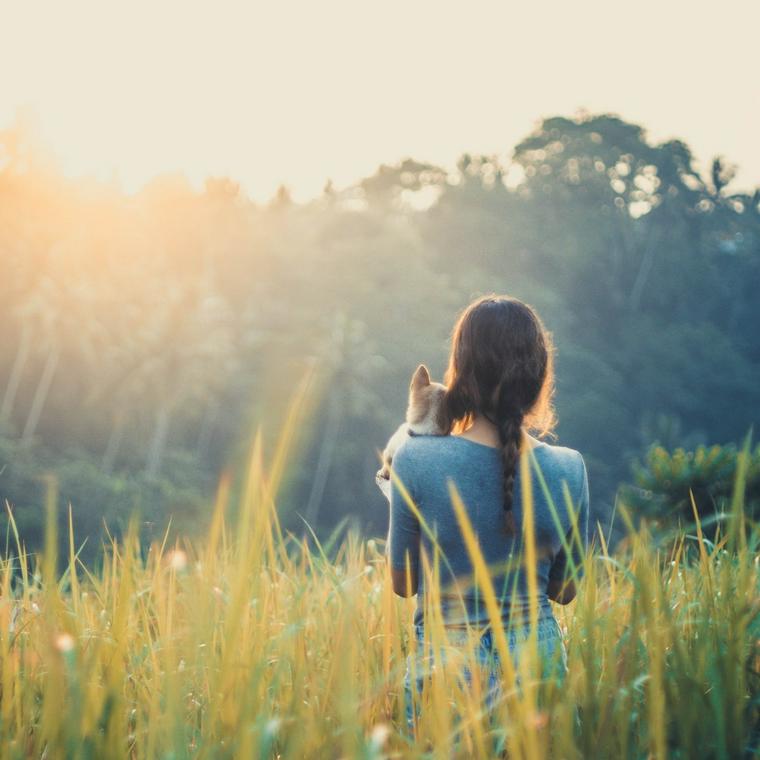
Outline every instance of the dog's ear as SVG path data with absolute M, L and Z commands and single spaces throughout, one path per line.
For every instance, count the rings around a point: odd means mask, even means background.
M 411 389 L 421 388 L 430 385 L 431 381 L 429 372 L 427 368 L 424 364 L 420 364 L 414 372 L 410 385 Z

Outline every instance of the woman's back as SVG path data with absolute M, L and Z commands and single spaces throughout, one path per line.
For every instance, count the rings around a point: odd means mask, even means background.
M 520 625 L 528 620 L 530 603 L 524 557 L 522 485 L 519 467 L 515 474 L 513 506 L 517 535 L 508 537 L 503 528 L 502 456 L 499 449 L 455 435 L 440 436 L 417 435 L 409 437 L 395 453 L 393 467 L 434 536 L 445 559 L 439 562 L 442 614 L 446 626 L 459 627 L 468 623 L 484 628 L 490 621 L 479 589 L 471 582 L 472 566 L 451 501 L 448 480 L 452 481 L 464 503 L 500 600 L 504 625 Z M 569 565 L 578 567 L 588 542 L 588 484 L 585 464 L 580 453 L 572 449 L 547 444 L 529 436 L 530 445 L 536 546 L 539 617 L 553 615 L 546 592 L 550 578 L 562 578 Z M 424 551 L 432 567 L 435 543 L 423 528 L 394 481 L 391 491 L 390 562 L 394 569 L 403 570 L 406 566 L 406 555 L 419 580 L 415 624 L 422 624 L 426 581 L 421 555 Z M 577 536 L 572 529 L 572 517 L 563 490 L 565 483 L 577 518 Z M 554 507 L 554 513 L 540 480 L 534 471 L 537 464 Z M 571 550 L 571 563 L 563 546 L 563 536 Z

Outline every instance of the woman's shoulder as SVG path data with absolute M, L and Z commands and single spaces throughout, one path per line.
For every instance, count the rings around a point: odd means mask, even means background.
M 394 459 L 401 457 L 408 460 L 414 460 L 420 457 L 435 453 L 439 453 L 446 448 L 448 440 L 453 436 L 447 435 L 437 435 L 429 434 L 407 433 L 403 441 L 396 450 L 394 455 Z
M 452 435 L 419 434 L 414 433 L 408 434 L 394 454 L 394 462 L 408 466 L 422 466 L 426 468 L 446 460 L 460 460 L 464 458 L 478 458 L 499 456 L 498 449 Z
M 559 460 L 572 461 L 579 461 L 582 457 L 581 453 L 577 450 L 569 447 L 556 444 L 551 444 L 529 435 L 528 437 L 534 450 L 545 456 L 551 457 Z
M 498 448 L 455 435 L 409 434 L 394 453 L 394 462 L 408 466 L 429 465 L 433 462 L 448 458 L 455 459 L 487 460 L 491 459 L 500 460 L 502 452 Z M 570 474 L 580 475 L 585 467 L 583 458 L 579 451 L 569 447 L 547 443 L 529 435 L 532 451 L 541 469 L 548 470 L 553 474 L 560 474 L 566 477 Z
M 545 477 L 554 477 L 563 478 L 579 486 L 585 476 L 585 462 L 581 453 L 577 450 L 569 447 L 549 443 L 530 437 L 533 444 L 532 450 L 539 465 Z
M 435 455 L 440 455 L 444 452 L 455 452 L 460 455 L 483 453 L 500 454 L 500 449 L 459 435 L 444 435 L 411 433 L 407 435 L 396 451 L 396 457 L 403 451 L 405 457 L 412 458 L 428 454 Z M 529 435 L 532 450 L 539 456 L 568 464 L 579 463 L 582 459 L 580 452 L 574 449 L 564 446 L 551 444 Z

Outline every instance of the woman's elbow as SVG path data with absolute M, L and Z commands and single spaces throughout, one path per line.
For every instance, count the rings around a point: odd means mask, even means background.
M 560 605 L 566 605 L 573 601 L 576 597 L 576 592 L 574 588 L 570 590 L 565 591 L 561 598 L 557 600 Z
M 413 596 L 417 593 L 417 578 L 415 573 L 408 574 L 406 570 L 402 570 L 390 568 L 392 587 L 395 594 L 401 597 L 407 598 Z
M 570 579 L 563 585 L 559 583 L 554 584 L 550 582 L 547 592 L 547 596 L 552 600 L 561 605 L 566 605 L 575 599 L 577 592 L 574 580 Z

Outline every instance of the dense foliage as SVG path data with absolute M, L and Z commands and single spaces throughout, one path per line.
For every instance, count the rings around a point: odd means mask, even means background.
M 708 177 L 697 172 L 689 147 L 676 140 L 653 146 L 642 128 L 608 115 L 546 119 L 516 147 L 509 164 L 493 156 L 462 156 L 455 173 L 407 159 L 340 191 L 328 184 L 322 196 L 302 205 L 291 202 L 284 187 L 268 205 L 253 204 L 229 179 L 211 179 L 197 192 L 181 177 L 162 177 L 132 197 L 110 185 L 66 179 L 19 129 L 0 132 L 0 416 L 3 420 L 0 495 L 15 505 L 19 525 L 32 531 L 39 523 L 31 488 L 43 470 L 77 472 L 69 489 L 76 524 L 86 533 L 137 499 L 148 521 L 183 512 L 192 516 L 225 465 L 239 461 L 255 424 L 263 421 L 266 440 L 272 440 L 287 396 L 313 366 L 312 414 L 298 437 L 301 450 L 281 503 L 283 523 L 300 531 L 303 516 L 323 534 L 347 516 L 370 532 L 384 531 L 387 510 L 372 478 L 382 446 L 403 415 L 410 372 L 423 360 L 439 379 L 445 365 L 448 336 L 458 310 L 483 291 L 512 293 L 536 307 L 557 341 L 559 442 L 583 451 L 589 470 L 594 516 L 606 525 L 618 485 L 630 477 L 629 464 L 655 441 L 668 449 L 737 442 L 757 420 L 760 407 L 760 300 L 760 197 L 731 191 L 731 169 L 717 158 Z
M 659 445 L 654 445 L 647 452 L 644 463 L 634 462 L 635 484 L 622 490 L 621 496 L 628 505 L 647 515 L 666 528 L 672 528 L 676 523 L 692 526 L 698 513 L 705 535 L 714 536 L 723 522 L 723 528 L 730 512 L 736 478 L 742 454 L 735 446 L 699 446 L 694 452 L 678 448 L 672 454 Z M 745 510 L 757 520 L 760 516 L 760 444 L 752 451 L 747 451 Z

